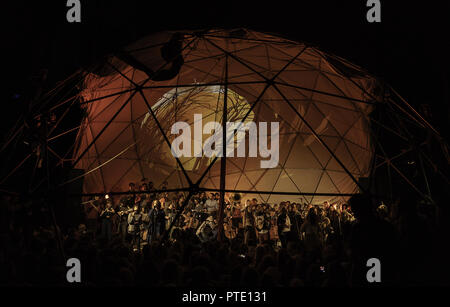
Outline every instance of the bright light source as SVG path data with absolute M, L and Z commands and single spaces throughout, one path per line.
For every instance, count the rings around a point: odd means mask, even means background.
M 105 196 L 105 199 L 109 199 L 109 195 L 107 193 Z

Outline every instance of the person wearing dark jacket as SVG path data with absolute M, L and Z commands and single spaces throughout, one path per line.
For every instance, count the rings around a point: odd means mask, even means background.
M 111 240 L 112 236 L 112 219 L 115 213 L 114 207 L 113 209 L 112 206 L 112 202 L 108 199 L 105 209 L 100 213 L 100 217 L 102 221 L 102 226 L 101 231 L 102 237 L 107 239 L 108 243 Z
M 166 228 L 166 218 L 164 210 L 161 207 L 161 205 L 159 201 L 155 200 L 154 203 L 153 207 L 150 212 L 149 215 L 149 228 L 148 235 L 149 241 L 152 241 L 160 238 L 164 232 Z

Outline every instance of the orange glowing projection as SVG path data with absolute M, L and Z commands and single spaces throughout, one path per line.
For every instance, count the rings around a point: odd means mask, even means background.
M 87 74 L 82 95 L 87 114 L 78 135 L 75 154 L 76 167 L 86 170 L 84 192 L 126 191 L 129 183 L 148 177 L 158 188 L 165 181 L 168 189 L 185 188 L 203 176 L 200 188 L 219 189 L 220 162 L 207 169 L 213 159 L 209 157 L 182 157 L 177 161 L 172 154 L 170 146 L 176 136 L 171 133 L 171 126 L 178 121 L 187 121 L 194 132 L 194 114 L 201 114 L 203 122 L 213 121 L 222 122 L 225 96 L 227 90 L 227 121 L 279 122 L 279 159 L 275 168 L 261 168 L 261 157 L 227 157 L 225 189 L 254 191 L 248 197 L 258 197 L 270 203 L 288 199 L 301 202 L 316 203 L 345 200 L 344 194 L 356 192 L 358 187 L 355 181 L 369 174 L 373 151 L 368 115 L 372 109 L 371 101 L 376 95 L 377 81 L 360 68 L 340 58 L 328 54 L 314 47 L 270 35 L 247 30 L 234 31 L 186 32 L 180 35 L 181 59 L 178 71 L 164 80 L 149 77 L 149 71 L 156 74 L 173 64 L 161 57 L 161 46 L 170 40 L 174 33 L 166 32 L 147 37 L 126 48 L 126 56 L 112 56 L 101 72 Z M 202 142 L 209 136 L 203 134 Z

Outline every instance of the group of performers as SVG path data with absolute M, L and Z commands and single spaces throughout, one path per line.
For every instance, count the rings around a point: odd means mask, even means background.
M 135 251 L 140 250 L 142 246 L 154 240 L 160 240 L 163 235 L 172 236 L 166 231 L 176 229 L 193 232 L 203 242 L 215 239 L 217 235 L 217 228 L 219 204 L 219 193 L 200 193 L 192 197 L 174 224 L 170 227 L 185 200 L 185 196 L 181 193 L 174 195 L 170 198 L 167 192 L 155 193 L 152 184 L 141 184 L 137 191 L 134 183 L 129 183 L 129 189 L 131 193 L 121 198 L 115 208 L 111 198 L 106 199 L 104 206 L 98 197 L 87 204 L 87 225 L 95 234 L 96 220 L 101 219 L 101 236 L 110 241 L 114 233 L 120 236 L 122 240 L 131 243 Z M 329 234 L 334 232 L 341 234 L 345 231 L 343 225 L 353 219 L 350 209 L 344 205 L 330 204 L 326 202 L 320 207 L 297 203 L 283 202 L 272 205 L 258 202 L 256 198 L 249 199 L 242 203 L 239 194 L 230 195 L 226 193 L 224 208 L 223 222 L 224 234 L 226 238 L 231 240 L 241 235 L 244 244 L 252 244 L 270 242 L 279 246 L 285 246 L 288 240 L 304 239 L 312 231 L 319 236 L 318 240 L 323 242 Z

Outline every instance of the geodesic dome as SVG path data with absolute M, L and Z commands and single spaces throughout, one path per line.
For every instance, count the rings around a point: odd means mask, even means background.
M 170 145 L 177 136 L 171 129 L 176 122 L 185 121 L 191 128 L 193 136 L 195 128 L 194 114 L 201 114 L 203 124 L 212 121 L 222 123 L 225 103 L 227 122 L 279 123 L 279 162 L 272 168 L 261 168 L 262 156 L 227 157 L 225 189 L 229 191 L 237 190 L 270 203 L 286 200 L 319 204 L 324 201 L 345 201 L 348 195 L 358 191 L 358 180 L 369 175 L 374 150 L 368 117 L 379 94 L 377 80 L 355 65 L 306 44 L 248 30 L 241 29 L 233 31 L 181 32 L 165 32 L 147 37 L 129 46 L 121 53 L 109 58 L 101 70 L 86 75 L 82 94 L 86 115 L 78 133 L 74 158 L 74 166 L 85 170 L 84 193 L 126 191 L 129 182 L 136 182 L 143 178 L 153 181 L 157 189 L 166 181 L 168 189 L 181 189 L 197 183 L 200 188 L 218 190 L 221 172 L 220 163 L 213 157 L 173 157 Z M 251 137 L 247 133 L 242 141 L 250 145 Z M 201 134 L 202 143 L 211 135 Z M 268 144 L 270 148 L 271 138 L 269 132 Z

